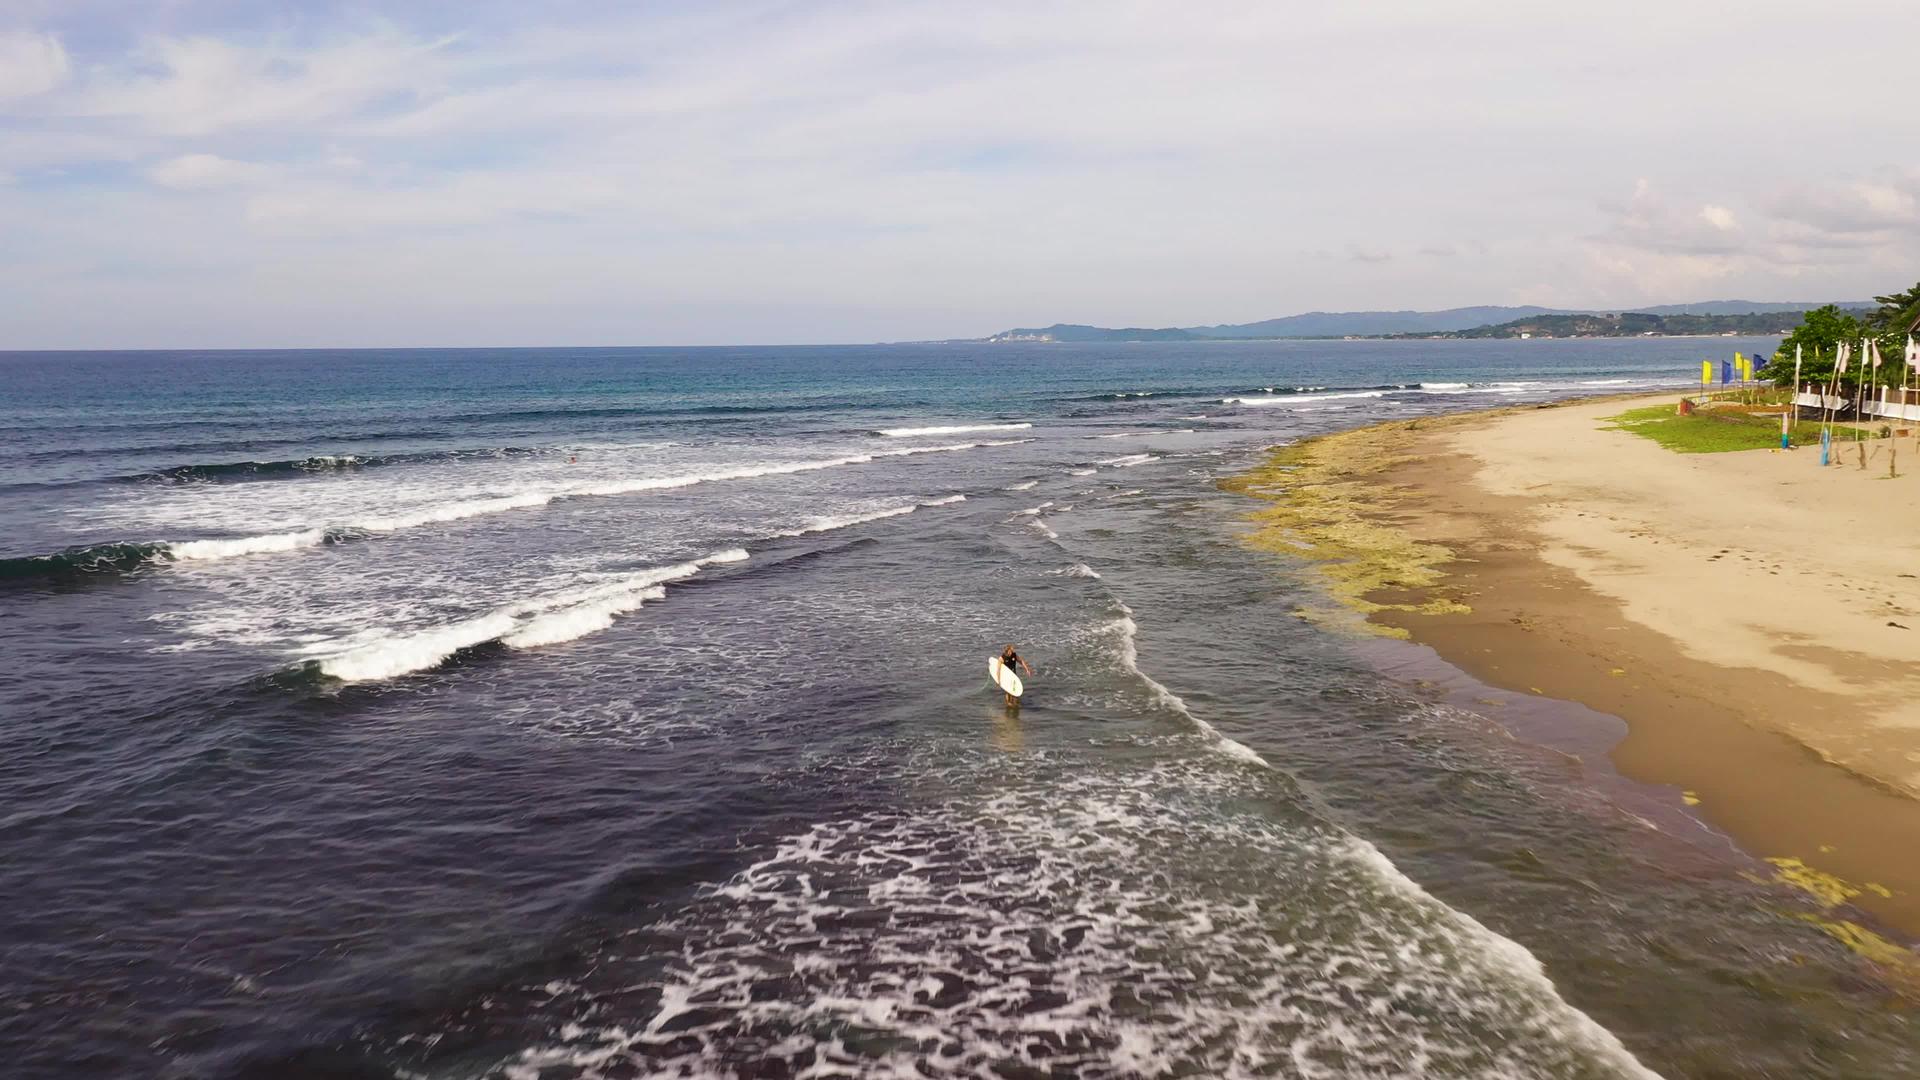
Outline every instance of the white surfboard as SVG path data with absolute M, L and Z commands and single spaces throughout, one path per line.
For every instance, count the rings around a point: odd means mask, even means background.
M 1011 669 L 1004 666 L 1000 658 L 996 656 L 989 659 L 988 667 L 990 678 L 996 686 L 1007 694 L 1017 698 L 1023 694 L 1023 684 L 1018 675 Z

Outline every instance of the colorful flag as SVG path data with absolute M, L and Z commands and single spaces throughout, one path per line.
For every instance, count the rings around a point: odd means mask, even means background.
M 1709 360 L 1702 360 L 1701 379 L 1703 386 L 1710 384 L 1712 380 L 1712 362 Z

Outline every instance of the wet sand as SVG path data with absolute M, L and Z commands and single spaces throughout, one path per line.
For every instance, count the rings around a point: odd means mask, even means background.
M 1632 779 L 1673 786 L 1675 798 L 1773 865 L 1776 878 L 1818 897 L 1833 916 L 1821 924 L 1870 956 L 1896 948 L 1848 918 L 1850 904 L 1905 932 L 1920 934 L 1920 574 L 1920 477 L 1885 480 L 1885 460 L 1822 470 L 1812 451 L 1682 455 L 1604 424 L 1604 417 L 1664 398 L 1520 409 L 1376 426 L 1283 450 L 1245 486 L 1276 504 L 1260 515 L 1262 545 L 1319 559 L 1333 595 L 1376 629 L 1424 643 L 1469 674 L 1496 687 L 1576 702 L 1625 720 L 1629 733 L 1610 752 L 1615 767 Z

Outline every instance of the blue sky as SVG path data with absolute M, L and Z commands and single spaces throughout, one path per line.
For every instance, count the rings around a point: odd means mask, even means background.
M 1092 3 L 296 3 L 267 0 L 0 0 L 0 348 L 872 341 L 967 336 L 1057 320 L 1156 325 L 1243 321 L 1308 310 L 1512 303 L 1620 307 L 1703 298 L 1858 298 L 1920 279 L 1920 113 L 1911 108 L 1920 4 L 1626 3 L 1572 11 L 1566 5 L 1384 2 L 1359 5 Z

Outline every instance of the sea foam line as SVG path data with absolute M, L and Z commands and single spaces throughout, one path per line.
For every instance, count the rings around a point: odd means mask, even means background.
M 664 584 L 694 576 L 707 566 L 744 561 L 750 556 L 736 547 L 683 563 L 620 574 L 593 584 L 515 603 L 487 613 L 429 629 L 380 636 L 348 647 L 325 643 L 305 648 L 303 652 L 330 653 L 310 662 L 320 673 L 347 682 L 379 681 L 436 667 L 461 650 L 496 641 L 510 648 L 530 648 L 573 640 L 612 626 L 615 617 L 665 596 Z
M 1220 404 L 1251 406 L 1293 406 L 1307 402 L 1343 399 L 1367 399 L 1384 397 L 1388 390 L 1369 390 L 1340 393 L 1278 395 L 1271 397 L 1233 397 L 1220 399 Z
M 881 429 L 878 434 L 885 437 L 901 438 L 989 431 L 1006 431 L 1030 429 L 1033 425 L 1029 422 L 1015 422 L 1013 423 L 999 423 L 931 426 L 885 429 Z
M 1249 747 L 1225 735 L 1212 725 L 1194 714 L 1180 697 L 1139 668 L 1136 640 L 1138 626 L 1132 617 L 1134 613 L 1125 603 L 1115 600 L 1122 613 L 1119 618 L 1108 624 L 1107 629 L 1118 634 L 1120 638 L 1119 658 L 1123 667 L 1147 686 L 1159 704 L 1184 716 L 1202 732 L 1211 738 L 1215 747 L 1229 756 L 1267 768 L 1273 768 L 1263 757 Z
M 955 494 L 909 504 L 884 508 L 867 512 L 841 515 L 824 515 L 808 518 L 803 525 L 772 533 L 772 537 L 794 537 L 835 530 L 875 521 L 911 514 L 920 509 L 951 505 L 966 501 L 967 495 Z
M 1613 1033 L 1562 998 L 1538 958 L 1520 944 L 1492 930 L 1469 915 L 1438 900 L 1400 870 L 1385 854 L 1365 839 L 1348 834 L 1346 855 L 1393 891 L 1418 904 L 1432 905 L 1454 921 L 1470 936 L 1490 947 L 1481 954 L 1489 963 L 1534 992 L 1540 998 L 1560 1006 L 1566 1027 L 1562 1034 L 1614 1065 L 1624 1074 L 1644 1080 L 1659 1080 L 1658 1075 L 1641 1064 Z M 1215 741 L 1213 745 L 1224 754 L 1269 769 L 1274 767 L 1254 750 L 1226 736 L 1190 711 L 1183 699 L 1139 669 L 1136 642 L 1138 627 L 1130 607 L 1115 599 L 1122 615 L 1107 627 L 1120 635 L 1121 665 L 1144 682 L 1160 704 L 1184 716 Z
M 537 508 L 565 498 L 606 497 L 683 488 L 701 484 L 811 472 L 867 463 L 880 459 L 1015 445 L 1030 440 L 1014 439 L 922 446 L 869 452 L 833 458 L 758 464 L 690 473 L 570 486 L 437 504 L 398 514 L 368 516 L 336 525 L 304 528 L 241 538 L 166 542 L 153 546 L 153 561 L 203 561 L 258 554 L 285 552 L 369 534 L 389 533 L 430 524 L 445 523 L 514 510 Z

